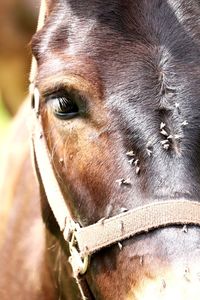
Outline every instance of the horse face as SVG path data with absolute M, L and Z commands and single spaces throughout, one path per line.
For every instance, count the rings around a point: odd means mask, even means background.
M 200 28 L 200 6 L 195 0 L 165 1 L 160 0 L 146 1 L 100 1 L 96 0 L 80 1 L 48 1 L 48 15 L 43 29 L 37 33 L 33 39 L 33 51 L 39 66 L 37 81 L 41 96 L 41 112 L 46 137 L 57 177 L 63 193 L 75 219 L 84 226 L 135 207 L 155 201 L 181 198 L 199 200 L 200 194 L 200 163 L 199 158 L 200 112 L 200 39 L 198 35 Z M 126 299 L 143 300 L 148 299 L 161 300 L 174 298 L 182 300 L 199 299 L 200 287 L 199 283 L 200 261 L 200 229 L 194 226 L 186 227 L 174 226 L 144 234 L 106 249 L 93 256 L 87 275 L 87 281 L 96 299 Z

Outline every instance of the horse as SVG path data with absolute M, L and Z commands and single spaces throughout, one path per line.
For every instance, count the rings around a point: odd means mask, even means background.
M 35 112 L 35 122 L 39 125 L 38 139 L 33 140 L 32 158 L 35 162 L 35 175 L 32 167 L 26 123 L 32 123 L 30 104 L 25 104 L 14 122 L 11 137 L 8 163 L 5 168 L 6 180 L 1 196 L 3 214 L 1 223 L 0 290 L 1 299 L 53 299 L 142 300 L 199 299 L 200 289 L 200 243 L 199 212 L 200 178 L 199 144 L 200 128 L 200 40 L 199 36 L 200 4 L 195 0 L 137 0 L 133 1 L 105 0 L 72 1 L 46 0 L 44 23 L 32 38 L 32 52 L 38 64 L 34 79 L 34 97 L 30 101 Z M 49 173 L 49 162 L 52 167 L 59 188 L 73 220 L 80 226 L 77 232 L 91 227 L 97 229 L 112 224 L 114 229 L 111 233 L 116 237 L 118 229 L 122 231 L 125 223 L 119 221 L 120 229 L 108 221 L 117 218 L 122 221 L 136 211 L 142 216 L 137 222 L 145 223 L 144 230 L 138 230 L 135 234 L 119 239 L 89 256 L 89 263 L 83 275 L 75 275 L 69 261 L 71 253 L 70 244 L 66 242 L 53 208 L 60 203 L 60 197 L 55 197 L 51 204 L 47 193 L 54 185 L 54 181 L 48 181 Z M 84 236 L 89 239 L 101 238 L 102 230 Z M 48 158 L 46 165 L 46 154 L 37 150 L 37 143 L 41 146 L 45 142 Z M 155 219 L 148 207 L 160 207 Z M 153 223 L 161 217 L 168 220 L 165 225 L 163 219 L 157 226 Z M 82 295 L 83 284 L 88 296 Z M 144 216 L 140 208 L 145 210 Z

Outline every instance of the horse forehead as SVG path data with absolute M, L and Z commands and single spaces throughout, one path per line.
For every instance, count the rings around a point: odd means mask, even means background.
M 169 48 L 173 47 L 173 42 L 177 35 L 181 35 L 187 43 L 192 44 L 191 39 L 187 40 L 178 19 L 179 13 L 172 9 L 173 0 L 168 2 L 155 0 L 153 1 L 120 1 L 113 0 L 102 1 L 97 0 L 79 1 L 81 0 L 73 1 L 69 0 L 64 2 L 60 0 L 56 1 L 48 0 L 47 19 L 43 28 L 36 36 L 33 40 L 33 54 L 38 58 L 47 56 L 47 53 L 54 52 L 62 54 L 66 51 L 68 54 L 92 56 L 96 58 L 98 63 L 102 57 L 102 48 L 105 54 L 103 58 L 104 62 L 115 53 L 117 58 L 123 55 L 123 59 L 120 63 L 124 62 L 124 56 L 134 58 L 138 52 L 144 56 L 151 51 L 151 46 L 163 46 Z M 166 39 L 167 32 L 169 23 L 174 29 L 173 38 Z M 194 15 L 199 13 L 192 13 L 195 20 L 196 19 Z M 169 45 L 166 45 L 167 41 Z
M 38 39 L 33 39 L 33 52 L 37 58 L 38 52 L 46 54 L 46 50 L 51 51 L 63 52 L 66 48 L 68 52 L 86 52 L 87 54 L 91 54 L 91 46 L 93 52 L 95 48 L 103 47 L 108 53 L 110 49 L 117 52 L 120 56 L 119 45 L 124 43 L 136 40 L 137 35 L 136 28 L 139 26 L 136 21 L 140 18 L 141 10 L 137 6 L 137 2 L 127 1 L 123 2 L 114 0 L 101 1 L 97 0 L 79 1 L 54 1 L 50 0 L 47 4 L 47 19 L 43 28 L 36 36 Z M 143 4 L 144 8 L 149 5 Z
M 108 1 L 111 6 L 102 5 L 101 1 L 88 1 L 91 5 L 88 13 L 85 13 L 85 9 L 88 8 L 88 3 L 79 1 L 74 2 L 68 1 L 48 1 L 48 9 L 51 8 L 50 13 L 45 22 L 43 29 L 36 34 L 32 41 L 32 48 L 34 56 L 38 59 L 39 73 L 42 74 L 40 78 L 43 78 L 43 74 L 51 72 L 53 67 L 54 71 L 63 72 L 67 69 L 75 73 L 81 73 L 80 75 L 88 79 L 92 76 L 97 82 L 100 77 L 99 71 L 106 76 L 106 82 L 109 78 L 108 69 L 118 69 L 120 64 L 120 69 L 124 69 L 129 62 L 128 56 L 132 55 L 130 49 L 132 46 L 124 40 L 123 34 L 117 21 L 119 17 L 115 15 L 115 5 L 117 1 Z M 115 64 L 110 66 L 111 57 L 115 57 Z M 104 19 L 105 22 L 101 22 L 101 18 Z M 119 52 L 119 45 L 121 45 L 121 49 Z M 127 59 L 125 64 L 125 55 Z
M 151 60 L 150 54 L 151 48 L 147 42 L 139 40 L 135 22 L 138 17 L 137 9 L 128 11 L 129 6 L 133 5 L 131 1 L 127 1 L 119 11 L 119 5 L 120 1 L 109 1 L 107 6 L 100 1 L 69 1 L 63 2 L 53 2 L 52 10 L 45 23 L 43 29 L 33 37 L 32 45 L 33 53 L 38 59 L 38 63 L 41 70 L 41 65 L 46 66 L 46 69 L 53 69 L 49 66 L 54 66 L 64 68 L 69 64 L 75 72 L 84 72 L 84 75 L 94 74 L 99 78 L 103 78 L 109 86 L 114 86 L 114 81 L 120 81 L 122 88 L 124 82 L 128 82 L 124 72 L 132 74 L 135 69 L 135 63 L 141 62 L 144 65 L 146 61 Z M 146 35 L 146 32 L 140 32 L 140 36 Z M 126 19 L 126 15 L 132 16 Z M 115 72 L 115 78 L 111 75 Z M 100 73 L 96 74 L 98 68 Z
M 60 8 L 73 12 L 73 15 L 76 14 L 80 16 L 87 16 L 85 17 L 98 15 L 100 14 L 107 11 L 114 10 L 119 7 L 120 4 L 123 3 L 127 5 L 132 5 L 133 2 L 129 0 L 121 1 L 123 0 L 106 0 L 102 1 L 98 0 L 88 0 L 84 1 L 80 0 L 73 1 L 75 0 L 45 0 L 46 4 L 50 11 L 54 10 L 55 11 L 59 11 L 59 7 Z
M 114 6 L 114 4 L 112 9 L 105 5 L 99 5 L 94 1 L 90 1 L 91 3 L 88 10 L 88 5 L 85 1 L 81 6 L 78 0 L 75 4 L 74 4 L 69 1 L 64 2 L 60 1 L 56 2 L 50 1 L 47 8 L 47 18 L 43 28 L 40 32 L 36 34 L 33 40 L 33 53 L 37 55 L 38 47 L 41 53 L 42 52 L 54 50 L 62 50 L 69 47 L 73 43 L 75 47 L 72 49 L 68 49 L 68 51 L 76 51 L 76 48 L 81 49 L 90 41 L 97 39 L 100 43 L 104 35 L 108 40 L 113 40 L 113 35 L 108 36 L 109 32 L 114 30 L 119 33 L 114 36 L 116 42 L 120 35 L 119 28 L 120 28 L 118 20 L 121 13 L 117 15 Z M 109 28 L 110 23 L 112 23 L 112 28 Z
M 47 73 L 50 71 L 55 70 L 53 66 L 59 67 L 66 69 L 70 64 L 70 70 L 75 73 L 82 72 L 85 79 L 90 75 L 104 81 L 109 90 L 113 88 L 121 89 L 128 88 L 128 79 L 132 78 L 130 89 L 134 88 L 134 82 L 138 82 L 137 74 L 141 75 L 143 82 L 150 86 L 158 82 L 160 62 L 162 63 L 162 57 L 167 58 L 165 63 L 170 69 L 173 65 L 167 64 L 167 59 L 172 60 L 174 56 L 178 57 L 177 62 L 183 63 L 182 54 L 182 50 L 187 48 L 192 57 L 186 57 L 184 51 L 184 63 L 200 56 L 197 52 L 197 47 L 188 36 L 178 22 L 178 13 L 173 13 L 171 5 L 174 0 L 168 2 L 155 0 L 151 2 L 145 1 L 125 1 L 123 6 L 120 1 L 106 1 L 107 5 L 104 2 L 95 0 L 83 1 L 69 1 L 50 1 L 52 8 L 43 28 L 33 39 L 33 52 L 38 60 L 40 69 L 43 64 Z M 176 47 L 174 41 L 178 35 L 183 36 L 182 40 L 178 39 Z M 167 23 L 170 23 L 174 30 L 169 32 Z M 158 1 L 164 5 L 163 9 L 159 9 Z M 166 12 L 162 19 L 162 11 Z M 154 18 L 149 17 L 154 13 Z M 194 13 L 194 19 L 197 19 Z

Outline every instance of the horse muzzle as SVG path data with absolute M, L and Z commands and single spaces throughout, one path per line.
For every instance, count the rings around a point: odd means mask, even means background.
M 178 226 L 157 230 L 148 237 L 136 240 L 134 246 L 130 245 L 126 253 L 130 255 L 132 247 L 132 255 L 143 257 L 142 263 L 136 263 L 131 272 L 134 273 L 134 268 L 137 275 L 132 277 L 132 285 L 125 299 L 144 300 L 169 300 L 173 299 L 178 300 L 200 300 L 200 229 L 195 226 L 182 227 Z
M 199 273 L 196 266 L 194 265 L 189 268 L 184 269 L 180 267 L 178 267 L 172 270 L 167 270 L 162 276 L 152 279 L 144 279 L 138 289 L 133 288 L 129 293 L 125 299 L 129 300 L 133 299 L 134 300 L 172 300 L 170 299 L 179 300 L 200 300 L 200 288 Z

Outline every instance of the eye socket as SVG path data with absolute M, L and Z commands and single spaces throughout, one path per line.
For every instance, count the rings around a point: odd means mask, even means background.
M 45 97 L 45 101 L 50 105 L 53 112 L 56 117 L 60 119 L 65 120 L 73 118 L 79 115 L 80 111 L 77 99 L 76 100 L 77 96 L 73 93 L 70 93 L 65 90 L 60 90 L 50 94 Z

